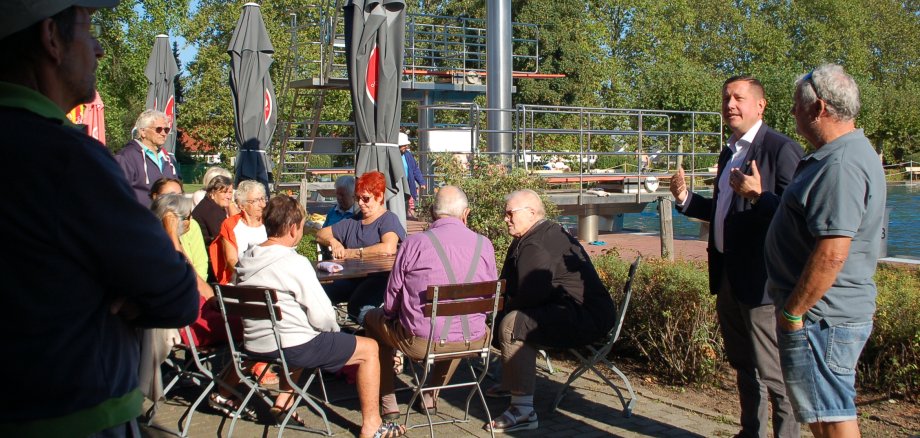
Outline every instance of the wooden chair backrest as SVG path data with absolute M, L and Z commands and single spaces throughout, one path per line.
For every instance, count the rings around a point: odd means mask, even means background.
M 243 318 L 261 320 L 270 320 L 271 316 L 266 299 L 266 293 L 272 304 L 271 309 L 273 309 L 276 321 L 282 320 L 282 314 L 280 308 L 277 304 L 277 291 L 273 289 L 245 286 L 219 285 L 220 291 L 223 298 L 223 304 L 226 310 L 227 316 L 237 316 Z
M 434 303 L 436 296 L 438 301 L 437 316 L 446 316 L 467 315 L 481 313 L 490 313 L 495 310 L 494 301 L 496 294 L 500 297 L 498 309 L 502 309 L 503 301 L 501 297 L 505 290 L 506 284 L 505 279 L 474 283 L 468 283 L 449 285 L 437 285 L 429 286 L 425 295 L 427 302 L 423 308 L 424 316 L 431 317 L 434 307 Z

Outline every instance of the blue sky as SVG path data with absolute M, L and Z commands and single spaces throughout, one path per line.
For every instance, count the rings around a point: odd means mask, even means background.
M 188 74 L 187 66 L 194 58 L 197 53 L 197 47 L 190 45 L 186 39 L 182 35 L 169 34 L 170 40 L 170 45 L 174 42 L 178 43 L 179 57 L 182 65 L 181 74 L 183 76 Z M 199 3 L 197 0 L 193 0 L 190 5 L 189 15 L 193 14 L 197 11 Z M 142 4 L 138 3 L 134 8 L 137 13 L 141 15 L 145 12 Z

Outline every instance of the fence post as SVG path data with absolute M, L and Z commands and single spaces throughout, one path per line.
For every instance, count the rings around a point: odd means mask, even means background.
M 307 208 L 309 192 L 308 194 L 307 184 L 308 184 L 307 178 L 302 178 L 300 182 L 300 188 L 298 196 L 298 199 L 305 209 Z
M 674 238 L 673 231 L 672 208 L 672 200 L 668 197 L 658 197 L 659 205 L 661 249 L 661 257 L 670 261 L 674 261 Z

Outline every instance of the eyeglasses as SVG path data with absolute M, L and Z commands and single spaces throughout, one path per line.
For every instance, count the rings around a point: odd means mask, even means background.
M 512 218 L 515 212 L 520 211 L 526 209 L 531 209 L 531 207 L 530 207 L 524 206 L 526 207 L 513 208 L 515 209 L 507 210 L 505 212 L 505 217 L 508 218 Z
M 102 27 L 100 24 L 96 23 L 91 23 L 89 26 L 89 33 L 93 38 L 98 39 L 102 36 Z
M 372 198 L 371 196 L 355 196 L 355 201 L 358 202 L 369 203 Z
M 169 134 L 171 128 L 167 127 L 148 127 L 148 129 L 153 129 L 156 133 L 161 134 Z
M 245 202 L 250 205 L 256 203 L 265 203 L 267 202 L 267 198 L 265 197 L 262 197 L 258 198 L 252 199 L 245 201 Z

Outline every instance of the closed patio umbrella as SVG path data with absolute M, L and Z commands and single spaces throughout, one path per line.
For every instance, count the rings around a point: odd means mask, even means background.
M 236 140 L 240 148 L 236 163 L 236 183 L 245 180 L 256 180 L 263 183 L 268 188 L 271 166 L 266 152 L 275 129 L 277 118 L 275 103 L 275 95 L 269 71 L 274 51 L 261 14 L 259 5 L 255 3 L 246 3 L 232 36 L 228 50 L 230 57 L 230 74 L 229 79 L 236 118 L 234 122 Z
M 385 196 L 388 209 L 397 215 L 405 227 L 405 195 L 409 190 L 397 142 L 401 110 L 401 74 L 403 67 L 405 28 L 405 3 L 401 0 L 349 0 L 345 7 L 345 37 L 349 78 L 354 114 L 356 135 L 358 140 L 355 171 L 357 176 L 369 171 L 378 170 L 386 175 L 387 190 Z
M 171 130 L 163 147 L 173 159 L 175 155 L 175 148 L 177 131 L 176 126 L 175 78 L 179 73 L 177 63 L 170 47 L 169 36 L 161 34 L 156 36 L 154 45 L 145 70 L 145 75 L 148 81 L 148 90 L 145 107 L 147 109 L 154 109 L 164 112 L 167 117 L 167 123 Z

